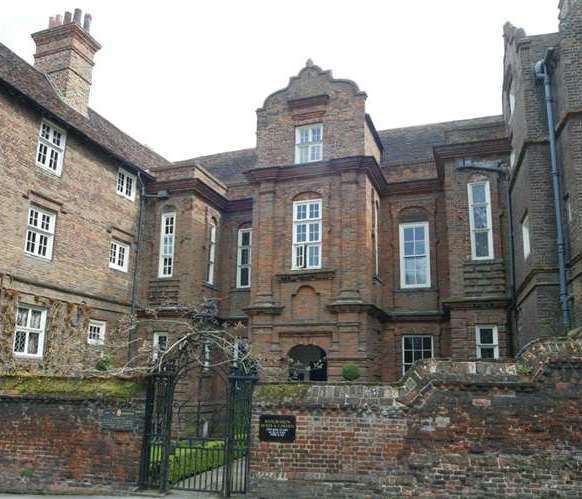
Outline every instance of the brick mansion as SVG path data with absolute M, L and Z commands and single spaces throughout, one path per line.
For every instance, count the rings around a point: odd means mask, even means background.
M 122 132 L 89 106 L 94 56 L 101 47 L 91 34 L 91 17 L 78 10 L 51 18 L 48 28 L 31 34 L 36 46 L 33 67 L 0 42 L 0 365 L 34 371 L 60 365 L 66 346 L 78 341 L 86 346 L 75 363 L 91 365 L 111 343 L 129 345 L 138 337 L 162 351 L 174 338 L 172 310 L 198 305 L 205 298 L 218 298 L 220 320 L 244 323 L 242 333 L 262 356 L 268 379 L 340 380 L 344 365 L 357 364 L 364 381 L 397 381 L 416 360 L 427 358 L 500 359 L 515 356 L 528 342 L 582 325 L 582 174 L 582 37 L 582 0 L 561 0 L 558 32 L 531 36 L 508 23 L 504 27 L 503 89 L 497 116 L 378 131 L 366 109 L 366 93 L 351 79 L 339 79 L 310 61 L 283 87 L 268 95 L 257 111 L 256 144 L 253 148 L 170 162 Z M 144 318 L 136 331 L 124 331 L 117 323 L 131 314 Z M 296 360 L 312 369 L 289 367 Z

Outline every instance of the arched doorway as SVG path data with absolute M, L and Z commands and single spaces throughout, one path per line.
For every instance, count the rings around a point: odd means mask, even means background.
M 293 381 L 327 381 L 327 358 L 325 350 L 316 345 L 297 345 L 288 352 L 289 375 L 289 379 Z

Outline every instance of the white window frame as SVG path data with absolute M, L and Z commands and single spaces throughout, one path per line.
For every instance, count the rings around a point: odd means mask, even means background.
M 404 375 L 410 367 L 412 367 L 416 361 L 414 360 L 410 363 L 405 362 L 405 351 L 409 351 L 405 349 L 405 339 L 410 338 L 422 338 L 423 340 L 426 338 L 430 338 L 431 342 L 431 347 L 430 351 L 431 355 L 430 358 L 434 358 L 434 339 L 432 335 L 424 334 L 406 334 L 401 337 L 402 363 L 402 374 Z M 428 358 L 424 356 L 424 352 L 427 351 L 424 346 L 420 349 L 422 354 L 421 358 L 416 360 Z M 412 352 L 415 351 L 413 346 Z
M 252 228 L 238 229 L 237 250 L 237 267 L 236 284 L 237 288 L 250 288 L 251 284 L 252 259 Z M 242 269 L 248 269 L 248 284 L 242 284 Z M 248 245 L 243 245 L 243 235 L 249 233 L 249 238 Z M 248 253 L 246 265 L 242 263 L 242 255 L 245 250 Z
M 321 199 L 311 199 L 313 200 L 297 201 L 293 202 L 292 252 L 292 270 L 316 269 L 322 268 L 323 257 L 322 252 L 323 228 L 322 224 L 323 216 Z M 309 265 L 309 253 L 311 247 L 318 247 L 318 263 L 313 265 Z M 299 241 L 298 232 L 298 227 L 305 225 L 305 241 Z M 310 239 L 310 234 L 312 233 L 311 226 L 317 226 L 318 239 Z M 312 217 L 310 205 L 318 205 L 317 217 Z M 300 207 L 305 206 L 305 218 L 299 218 Z
M 527 259 L 531 253 L 530 225 L 529 224 L 529 214 L 526 213 L 522 220 L 521 225 L 522 240 L 523 250 L 523 255 L 524 259 Z
M 431 288 L 431 273 L 430 250 L 430 241 L 429 222 L 423 222 L 400 223 L 399 227 L 400 247 L 400 283 L 402 289 L 427 288 Z M 405 249 L 404 230 L 410 228 L 416 228 L 418 227 L 422 227 L 424 231 L 425 241 L 425 253 L 424 254 L 405 255 Z M 406 284 L 406 258 L 413 258 L 424 257 L 426 260 L 426 282 L 421 284 Z
M 295 127 L 295 164 L 304 164 L 312 162 L 321 161 L 323 158 L 323 123 L 315 123 L 307 125 Z
M 211 285 L 215 285 L 215 274 L 216 252 L 216 240 L 217 224 L 213 221 L 209 222 L 208 237 L 208 252 L 207 273 L 207 277 L 206 282 Z
M 137 177 L 133 174 L 122 168 L 119 168 L 117 176 L 116 193 L 134 202 L 135 198 L 137 185 Z
M 110 243 L 109 262 L 109 268 L 124 272 L 128 272 L 130 251 L 130 246 L 117 240 L 112 239 Z M 119 261 L 121 256 L 121 262 Z
M 211 362 L 211 347 L 210 343 L 205 342 L 203 346 L 203 356 L 202 363 L 203 371 L 206 372 L 209 370 Z
M 174 256 L 175 252 L 176 228 L 176 212 L 170 212 L 161 214 L 159 256 L 158 277 L 163 278 L 168 278 L 173 276 L 175 264 L 175 260 Z
M 24 251 L 26 254 L 47 260 L 52 260 L 54 241 L 57 214 L 34 205 L 30 205 L 27 214 L 27 229 L 25 234 Z M 44 252 L 40 249 L 44 247 Z
M 493 359 L 499 359 L 499 350 L 498 327 L 495 325 L 479 325 L 475 327 L 476 349 L 476 355 L 477 359 L 482 359 L 482 348 L 493 348 Z M 493 333 L 493 343 L 481 343 L 481 329 L 491 329 Z
M 98 345 L 96 346 L 104 345 L 105 341 L 106 327 L 106 322 L 104 321 L 95 320 L 91 319 L 89 322 L 87 337 L 87 343 L 90 345 Z M 97 337 L 93 337 L 94 331 L 92 331 L 92 328 L 97 330 Z
M 66 132 L 61 128 L 57 126 L 53 123 L 43 118 L 40 125 L 38 137 L 38 142 L 36 152 L 36 164 L 44 170 L 56 176 L 61 176 L 66 143 Z
M 15 357 L 30 358 L 43 358 L 44 342 L 46 331 L 46 323 L 47 313 L 46 309 L 36 307 L 25 304 L 18 304 L 16 311 L 15 329 L 13 341 L 13 354 Z M 39 334 L 37 353 L 34 354 L 28 353 L 31 334 Z M 16 352 L 16 341 L 19 333 L 24 333 L 25 335 L 24 352 Z M 38 328 L 31 327 L 31 319 L 33 311 L 40 312 L 40 323 Z M 19 309 L 24 309 L 28 310 L 26 322 L 24 326 L 18 324 Z
M 510 119 L 511 120 L 515 111 L 516 96 L 515 81 L 513 78 L 509 86 L 508 93 L 509 120 Z
M 469 215 L 471 246 L 471 256 L 473 260 L 489 260 L 494 259 L 493 232 L 490 187 L 489 181 L 479 181 L 475 182 L 469 183 L 467 187 L 468 191 Z M 487 232 L 488 250 L 488 256 L 476 256 L 476 243 L 475 234 L 478 232 Z M 478 207 L 485 207 L 487 212 L 487 228 L 475 228 L 474 215 L 474 208 Z M 481 185 L 485 186 L 485 202 L 479 203 L 474 203 L 473 198 L 473 186 Z
M 167 351 L 169 337 L 167 332 L 153 332 L 153 338 L 152 357 L 155 362 L 158 359 L 161 353 Z M 164 350 L 160 350 L 159 343 L 160 345 L 160 337 L 164 337 L 166 342 L 166 347 Z
M 572 209 L 571 198 L 568 194 L 565 198 L 566 215 L 568 223 L 572 223 L 573 219 L 573 214 Z

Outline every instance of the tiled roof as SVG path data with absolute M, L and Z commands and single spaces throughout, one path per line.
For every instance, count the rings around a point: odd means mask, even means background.
M 136 167 L 147 170 L 157 166 L 171 165 L 169 161 L 124 133 L 93 110 L 89 108 L 87 118 L 76 111 L 61 100 L 56 91 L 45 75 L 37 70 L 22 59 L 0 42 L 0 81 L 33 101 L 44 110 L 60 120 L 64 125 L 74 129 L 93 142 L 104 148 L 119 159 Z
M 415 126 L 391 129 L 378 132 L 385 150 L 383 166 L 393 164 L 408 164 L 416 162 L 425 162 L 433 159 L 433 146 L 462 142 L 467 142 L 497 138 L 505 134 L 503 117 L 500 115 Z
M 252 168 L 256 165 L 256 149 L 244 149 L 240 150 L 193 158 L 173 163 L 177 166 L 184 166 L 194 164 L 199 164 L 227 185 L 231 185 L 243 183 L 247 183 L 247 179 L 243 174 L 243 172 Z

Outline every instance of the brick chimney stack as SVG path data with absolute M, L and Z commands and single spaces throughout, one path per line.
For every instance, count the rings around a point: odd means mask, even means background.
M 48 29 L 31 34 L 36 46 L 34 67 L 40 71 L 44 72 L 60 93 L 64 101 L 83 115 L 87 115 L 92 78 L 93 60 L 95 53 L 102 47 L 90 34 L 90 30 L 92 18 L 90 14 L 85 14 L 83 22 L 81 9 L 75 9 L 73 14 L 65 12 L 64 17 L 59 14 L 49 19 Z

